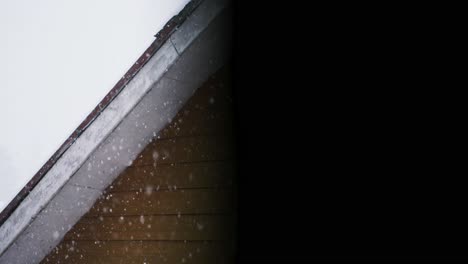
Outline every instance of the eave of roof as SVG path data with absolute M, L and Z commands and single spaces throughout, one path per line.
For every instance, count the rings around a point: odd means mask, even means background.
M 126 86 L 168 39 L 178 26 L 182 24 L 191 13 L 198 7 L 202 0 L 191 0 L 183 9 L 181 12 L 169 20 L 165 25 L 155 36 L 156 39 L 152 43 L 124 75 L 86 118 L 65 141 L 52 156 L 13 199 L 0 213 L 0 226 L 3 224 L 30 192 L 40 181 L 44 176 L 52 167 L 63 154 L 102 112 Z
M 186 17 L 185 22 L 173 28 L 164 42 L 121 90 L 102 109 L 63 152 L 35 186 L 0 227 L 0 263 L 37 263 L 55 247 L 65 234 L 91 207 L 105 189 L 137 156 L 159 131 L 165 127 L 200 85 L 212 74 L 226 63 L 230 56 L 230 15 L 229 0 L 202 0 Z M 115 151 L 117 146 L 126 151 Z M 59 237 L 51 235 L 59 232 Z

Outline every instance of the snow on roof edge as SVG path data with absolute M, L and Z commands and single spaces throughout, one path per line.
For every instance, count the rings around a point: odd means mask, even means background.
M 144 67 L 140 67 L 142 74 L 135 74 L 128 84 L 127 88 L 116 94 L 114 98 L 99 113 L 61 155 L 49 170 L 45 173 L 47 177 L 36 186 L 7 220 L 9 224 L 0 226 L 0 263 L 5 260 L 14 260 L 19 263 L 28 263 L 32 257 L 36 258 L 47 253 L 46 248 L 52 246 L 54 242 L 50 234 L 44 232 L 51 228 L 48 224 L 52 221 L 66 221 L 60 225 L 71 224 L 70 219 L 57 219 L 62 217 L 60 213 L 54 211 L 55 217 L 50 218 L 50 214 L 47 210 L 59 203 L 58 208 L 67 208 L 73 211 L 80 211 L 73 206 L 64 207 L 64 204 L 89 199 L 86 195 L 80 196 L 79 188 L 91 192 L 90 197 L 96 198 L 97 191 L 72 181 L 72 176 L 76 179 L 77 170 L 85 170 L 83 158 L 87 160 L 93 152 L 99 152 L 96 148 L 105 142 L 110 134 L 115 132 L 115 128 L 121 120 L 127 120 L 127 114 L 143 99 L 148 99 L 148 91 L 159 93 L 152 100 L 160 100 L 161 95 L 170 97 L 172 93 L 173 78 L 163 78 L 168 68 L 181 56 L 188 47 L 205 30 L 215 17 L 219 15 L 226 5 L 227 0 L 203 0 L 198 2 L 184 19 L 190 17 L 189 23 L 179 22 L 180 28 L 175 27 L 169 31 L 168 36 Z M 198 74 L 208 74 L 207 68 L 215 67 L 211 62 L 195 66 L 198 72 L 187 73 L 200 82 Z M 191 59 L 197 64 L 201 61 L 206 60 L 206 54 Z M 23 249 L 39 249 L 39 251 L 26 254 Z M 191 88 L 182 88 L 184 95 L 181 96 L 187 99 L 187 93 Z M 219 47 L 216 43 L 208 47 L 210 51 Z M 37 232 L 42 232 L 39 236 L 47 241 L 37 242 L 38 237 Z M 42 204 L 37 202 L 38 197 L 47 196 L 43 200 Z M 134 103 L 124 105 L 129 96 Z M 179 67 L 185 70 L 193 62 Z M 72 218 L 82 217 L 75 212 Z M 151 86 L 158 81 L 158 88 Z M 175 108 L 172 108 L 169 114 L 174 114 Z M 183 84 L 188 82 L 180 81 L 179 86 Z M 207 42 L 216 42 L 213 38 Z M 182 102 L 177 100 L 179 107 Z M 152 76 L 147 76 L 150 70 Z M 19 251 L 21 256 L 17 259 Z M 67 195 L 61 195 L 67 191 Z M 219 56 L 219 51 L 215 57 Z M 220 63 L 222 59 L 215 63 Z
M 8 204 L 0 213 L 0 227 L 9 217 L 40 181 L 76 140 L 105 109 L 154 55 L 170 36 L 200 4 L 204 0 L 191 0 L 178 14 L 170 19 L 165 25 L 155 36 L 156 39 L 153 42 L 114 86 L 109 92 L 66 140 L 39 170 L 23 188 Z

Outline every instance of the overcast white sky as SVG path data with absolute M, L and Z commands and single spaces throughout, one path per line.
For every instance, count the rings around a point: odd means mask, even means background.
M 0 0 L 0 205 L 0 211 L 5 207 L 92 110 L 151 43 L 154 39 L 153 35 L 158 32 L 171 17 L 179 12 L 189 0 L 83 0 L 77 1 L 55 0 Z

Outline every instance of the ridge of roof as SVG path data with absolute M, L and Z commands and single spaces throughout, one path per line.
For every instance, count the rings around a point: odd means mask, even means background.
M 35 187 L 65 152 L 89 126 L 127 85 L 155 54 L 164 43 L 168 40 L 171 35 L 187 18 L 200 4 L 204 0 L 190 0 L 181 11 L 170 19 L 158 33 L 154 35 L 155 39 L 150 45 L 130 68 L 99 103 L 74 131 L 28 182 L 21 190 L 8 204 L 0 213 L 0 226 L 4 224 L 7 219 L 27 196 L 31 190 Z

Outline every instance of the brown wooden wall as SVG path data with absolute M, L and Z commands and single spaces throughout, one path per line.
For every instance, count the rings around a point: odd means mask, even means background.
M 59 245 L 44 259 L 43 263 L 234 263 L 235 212 L 234 176 L 235 172 L 232 138 L 232 100 L 230 89 L 229 71 L 224 67 L 205 82 L 166 128 L 147 146 L 133 163 L 120 175 L 95 204 L 91 210 L 69 231 Z

